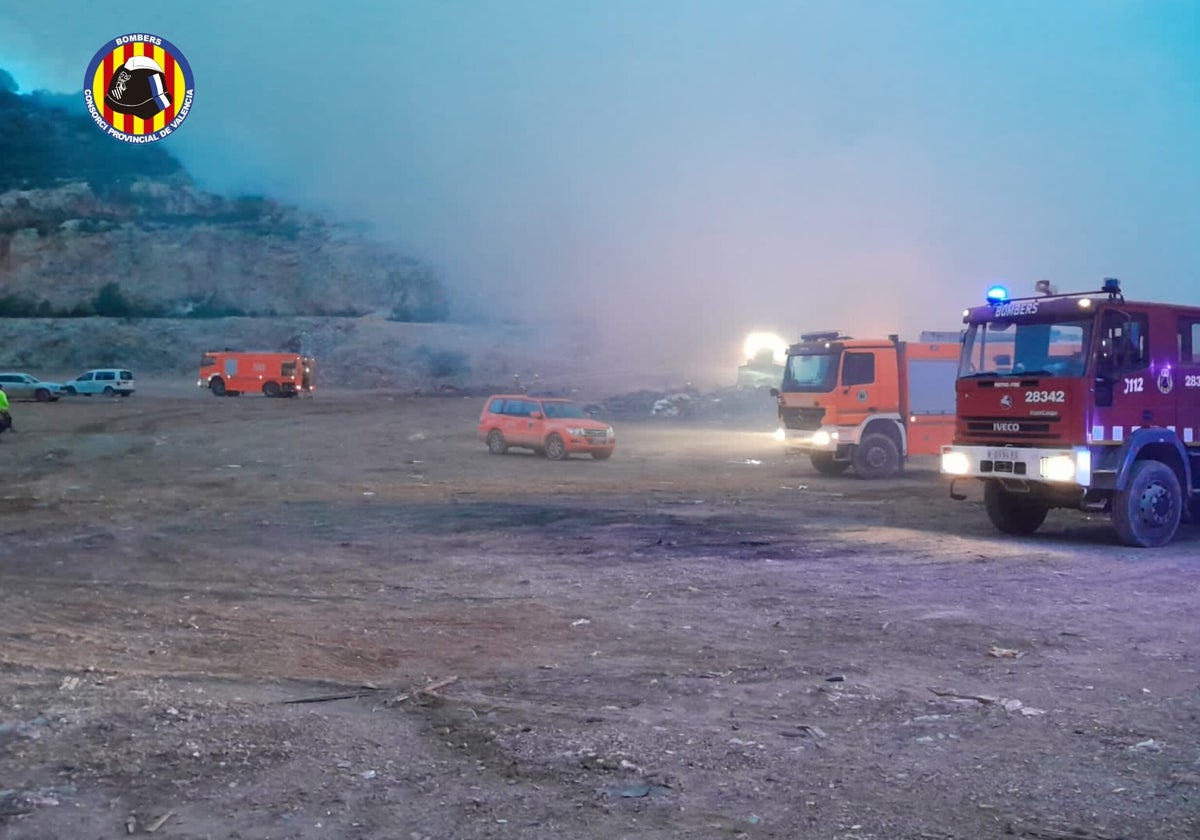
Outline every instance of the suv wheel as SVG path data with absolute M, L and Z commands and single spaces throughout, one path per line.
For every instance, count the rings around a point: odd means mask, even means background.
M 552 433 L 547 438 L 545 442 L 545 454 L 548 459 L 555 461 L 564 460 L 568 454 L 565 444 L 561 436 L 556 433 Z
M 114 396 L 116 392 L 112 386 L 105 386 L 103 393 L 105 396 L 110 397 Z
M 487 446 L 490 453 L 494 455 L 502 455 L 507 452 L 508 447 L 503 435 L 500 431 L 494 429 L 489 432 L 486 439 Z

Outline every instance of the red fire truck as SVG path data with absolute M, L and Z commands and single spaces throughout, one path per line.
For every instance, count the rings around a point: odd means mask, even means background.
M 954 442 L 942 449 L 941 472 L 952 477 L 951 497 L 966 498 L 956 487 L 959 479 L 982 480 L 988 517 L 1002 533 L 1030 534 L 1042 524 L 1049 509 L 1057 507 L 1109 512 L 1119 541 L 1135 547 L 1163 546 L 1173 539 L 1182 520 L 1200 516 L 1200 308 L 1125 301 L 1118 281 L 1110 278 L 1095 292 L 1010 299 L 1000 286 L 989 291 L 987 304 L 964 311 L 965 334 L 956 386 L 957 409 Z
M 269 397 L 289 397 L 312 391 L 313 359 L 293 353 L 226 351 L 207 351 L 201 356 L 198 386 L 210 389 L 215 396 L 235 396 L 249 392 L 260 392 Z

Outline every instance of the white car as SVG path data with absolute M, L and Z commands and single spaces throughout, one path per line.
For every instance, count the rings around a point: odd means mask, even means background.
M 0 387 L 8 397 L 34 399 L 40 402 L 54 401 L 59 399 L 62 386 L 57 383 L 41 381 L 28 373 L 0 372 Z
M 130 371 L 123 369 L 96 369 L 85 372 L 78 377 L 63 384 L 62 393 L 70 395 L 85 395 L 102 394 L 108 396 L 120 395 L 128 398 L 135 390 L 133 375 Z

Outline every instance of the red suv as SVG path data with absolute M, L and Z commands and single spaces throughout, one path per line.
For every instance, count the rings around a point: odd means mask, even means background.
M 543 452 L 550 460 L 563 460 L 573 453 L 586 453 L 598 460 L 608 460 L 615 449 L 615 435 L 612 426 L 588 416 L 579 405 L 566 399 L 533 397 L 526 395 L 495 395 L 488 399 L 481 415 L 478 432 L 492 454 L 503 454 L 512 446 Z

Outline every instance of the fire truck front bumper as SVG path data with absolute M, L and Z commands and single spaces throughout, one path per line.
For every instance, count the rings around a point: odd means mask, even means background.
M 967 446 L 951 445 L 942 447 L 940 467 L 941 474 L 957 478 L 1002 479 L 1006 480 L 1050 483 L 1061 486 L 1092 487 L 1092 453 L 1085 447 L 1051 449 L 1004 446 Z
M 827 452 L 834 453 L 838 451 L 840 445 L 844 445 L 846 441 L 840 440 L 841 434 L 837 427 L 830 426 L 812 430 L 780 429 L 783 433 L 782 440 L 788 450 L 808 453 L 815 452 Z

